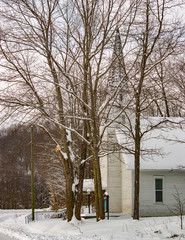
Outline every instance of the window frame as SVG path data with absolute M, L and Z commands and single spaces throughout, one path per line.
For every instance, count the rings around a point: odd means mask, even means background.
M 156 204 L 160 204 L 164 203 L 164 176 L 154 176 L 154 203 Z M 161 190 L 157 189 L 156 188 L 156 181 L 157 179 L 161 179 L 162 181 L 162 189 Z M 157 195 L 156 197 L 157 194 L 155 193 L 160 192 L 162 193 L 162 201 L 156 201 L 157 199 L 156 200 Z

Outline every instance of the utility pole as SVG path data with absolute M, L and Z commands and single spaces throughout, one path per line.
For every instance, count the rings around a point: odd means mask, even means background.
M 33 149 L 34 151 L 33 146 L 33 126 L 31 126 L 31 191 L 32 207 L 32 220 L 33 222 L 35 218 L 34 213 L 35 202 L 34 195 L 34 153 Z

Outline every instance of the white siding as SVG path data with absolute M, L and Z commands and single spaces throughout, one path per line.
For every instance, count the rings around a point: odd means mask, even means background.
M 175 201 L 173 195 L 171 195 L 175 193 L 175 185 L 179 191 L 185 199 L 185 172 L 177 171 L 142 171 L 140 175 L 141 176 L 140 181 L 140 215 L 143 216 L 157 216 L 170 215 L 172 214 L 169 209 L 171 209 L 175 203 Z M 163 177 L 163 202 L 161 203 L 155 203 L 155 187 L 154 182 L 155 176 L 159 176 Z
M 115 153 L 113 152 L 107 156 L 107 170 L 108 168 L 107 175 L 108 182 L 107 187 L 108 185 L 107 190 L 109 194 L 110 212 L 119 213 L 120 213 L 122 209 L 121 206 L 122 205 L 121 198 L 121 168 L 120 153 Z M 113 128 L 109 128 L 108 131 L 108 140 L 110 143 L 111 144 L 110 147 L 112 147 L 111 145 L 116 142 L 115 133 L 115 129 Z
M 108 168 L 107 163 L 107 156 L 105 156 L 100 159 L 100 163 L 101 173 L 102 181 L 107 187 L 107 166 Z
M 122 209 L 121 206 L 122 206 L 121 195 L 121 170 L 120 153 L 114 153 L 114 152 L 101 158 L 100 162 L 101 166 L 101 170 L 102 180 L 107 186 L 106 192 L 107 191 L 109 195 L 109 208 L 110 212 L 115 213 L 120 213 Z M 106 130 L 106 131 L 104 135 L 104 141 L 110 144 L 110 149 L 112 149 L 113 145 L 116 141 L 115 134 L 115 129 L 111 127 Z
M 102 180 L 107 187 L 107 180 L 108 182 L 107 177 L 108 171 L 107 173 L 108 168 L 108 164 L 107 155 L 105 156 L 100 159 L 100 163 L 101 175 Z M 103 141 L 105 141 L 106 143 L 108 136 L 107 137 L 107 132 L 106 130 L 104 134 Z M 100 131 L 102 131 L 102 127 L 101 126 Z
M 110 206 L 110 212 L 119 213 L 120 213 L 122 209 L 121 208 L 121 164 L 118 153 L 114 154 L 110 154 L 112 155 L 108 156 L 108 188 L 107 190 L 109 194 Z
M 127 170 L 126 167 L 123 157 L 123 155 L 121 155 L 122 159 L 121 158 L 122 164 L 122 213 L 127 214 L 131 214 L 132 216 L 132 188 L 133 190 L 132 181 L 132 172 L 131 170 Z

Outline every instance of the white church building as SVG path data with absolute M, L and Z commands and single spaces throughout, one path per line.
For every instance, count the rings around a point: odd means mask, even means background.
M 178 190 L 179 196 L 185 200 L 185 121 L 181 118 L 172 118 L 164 119 L 156 117 L 147 117 L 141 120 L 141 130 L 146 132 L 141 144 L 140 171 L 140 216 L 157 216 L 172 215 L 171 211 L 176 203 L 174 196 Z M 134 156 L 131 151 L 130 152 L 123 150 L 125 149 L 118 148 L 118 150 L 114 150 L 100 159 L 101 167 L 102 181 L 109 196 L 109 206 L 110 212 L 114 213 L 133 214 L 134 194 Z M 113 123 L 107 129 L 104 135 L 104 141 L 108 143 L 114 143 L 114 145 L 123 146 L 127 145 L 132 150 L 134 143 L 125 133 L 125 129 L 119 124 Z M 113 85 L 117 85 L 115 76 L 122 76 L 124 69 L 120 70 L 119 62 L 118 62 L 113 66 L 112 73 Z M 116 37 L 113 56 L 118 55 L 122 58 L 121 47 L 121 40 L 118 32 Z M 150 127 L 164 120 L 163 124 L 151 131 L 148 131 Z M 116 110 L 114 108 L 111 114 L 115 115 Z M 119 116 L 121 122 L 124 118 L 123 116 Z M 122 68 L 124 65 L 122 62 Z M 180 122 L 182 124 L 176 124 Z
M 146 152 L 152 151 L 151 155 L 149 153 L 141 155 L 140 170 L 140 216 L 157 216 L 170 215 L 176 204 L 177 204 L 174 198 L 177 190 L 182 200 L 185 199 L 185 133 L 180 127 L 175 127 L 174 125 L 168 126 L 165 123 L 162 128 L 156 129 L 148 133 L 143 139 L 141 148 L 146 150 Z M 111 153 L 103 157 L 101 160 L 102 180 L 109 195 L 110 208 L 110 212 L 116 213 L 133 214 L 134 192 L 134 155 L 126 153 L 120 150 L 120 151 Z M 110 138 L 122 146 L 127 140 L 121 129 L 112 129 L 107 130 L 105 137 L 109 142 Z M 160 119 L 153 118 L 149 118 L 142 121 L 142 127 L 146 127 L 147 124 Z M 179 141 L 184 141 L 183 143 Z

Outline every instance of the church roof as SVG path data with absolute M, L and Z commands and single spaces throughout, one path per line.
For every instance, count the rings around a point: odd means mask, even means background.
M 141 119 L 141 131 L 146 133 L 143 137 L 141 145 L 141 155 L 140 170 L 176 170 L 180 169 L 185 170 L 185 122 L 183 118 L 171 118 L 165 119 L 153 117 L 152 119 L 151 117 L 146 119 Z M 116 134 L 118 141 L 123 147 L 122 153 L 128 170 L 134 170 L 134 155 L 127 152 L 129 151 L 124 150 L 124 147 L 132 151 L 134 150 L 134 142 L 125 134 L 121 130 L 117 130 Z M 150 131 L 148 131 L 153 125 L 157 125 L 161 120 L 164 120 L 164 123 Z M 182 124 L 176 124 L 180 122 Z

